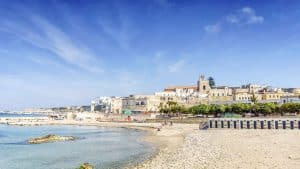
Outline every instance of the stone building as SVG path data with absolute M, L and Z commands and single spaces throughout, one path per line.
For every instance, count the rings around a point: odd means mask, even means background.
M 202 74 L 195 85 L 189 85 L 171 86 L 164 89 L 164 91 L 156 92 L 152 95 L 131 95 L 127 97 L 119 98 L 121 97 L 101 97 L 93 100 L 91 106 L 91 112 L 97 111 L 107 113 L 114 113 L 119 114 L 127 110 L 129 110 L 134 113 L 151 112 L 158 112 L 161 105 L 166 104 L 170 101 L 178 103 L 178 104 L 187 106 L 187 107 L 200 104 L 222 104 L 245 103 L 251 103 L 254 95 L 256 101 L 260 103 L 270 102 L 279 103 L 283 102 L 283 98 L 293 98 L 293 100 L 299 96 L 300 96 L 300 88 L 274 88 L 255 84 L 251 84 L 243 85 L 239 87 L 221 86 L 210 86 L 209 80 L 205 78 Z
M 131 95 L 128 97 L 124 97 L 122 100 L 122 110 L 129 110 L 134 113 L 153 112 L 159 112 L 160 98 L 154 95 Z

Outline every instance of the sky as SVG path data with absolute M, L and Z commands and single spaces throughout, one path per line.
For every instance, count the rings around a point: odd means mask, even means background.
M 300 1 L 296 0 L 235 0 L 230 1 L 216 0 L 192 0 L 188 1 L 174 0 L 103 0 L 99 1 L 71 0 L 47 0 L 43 1 L 21 0 L 10 1 L 0 0 L 0 109 L 17 109 L 29 107 L 48 107 L 78 105 L 88 105 L 91 99 L 100 96 L 126 96 L 130 94 L 150 94 L 172 85 L 195 85 L 200 74 L 214 77 L 217 85 L 239 86 L 243 84 L 254 83 L 279 87 L 300 87 L 300 80 L 299 76 L 300 68 Z

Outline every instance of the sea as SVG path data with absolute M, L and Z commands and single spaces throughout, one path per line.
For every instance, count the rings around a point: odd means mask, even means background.
M 125 166 L 136 166 L 144 160 L 150 158 L 155 149 L 155 147 L 149 143 L 142 141 L 142 137 L 146 134 L 144 131 L 124 128 L 113 128 L 90 126 L 18 126 L 0 125 L 0 169 L 76 169 L 83 163 L 87 162 L 91 164 L 97 169 L 115 169 L 122 168 Z M 27 144 L 26 139 L 38 137 L 47 135 L 50 134 L 54 134 L 62 136 L 75 136 L 80 138 L 74 141 L 59 142 L 31 145 L 33 144 Z
M 39 114 L 26 114 L 14 113 L 10 113 L 0 112 L 0 118 L 3 117 L 7 117 L 11 118 L 18 117 L 42 117 L 47 115 Z

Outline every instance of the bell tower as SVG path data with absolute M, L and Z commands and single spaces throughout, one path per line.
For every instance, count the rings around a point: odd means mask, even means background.
M 204 75 L 200 75 L 197 86 L 198 92 L 201 94 L 208 94 L 210 90 L 210 88 L 209 81 L 205 79 L 205 76 Z

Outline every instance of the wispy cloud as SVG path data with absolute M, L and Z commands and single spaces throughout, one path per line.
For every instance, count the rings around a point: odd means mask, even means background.
M 0 31 L 5 31 L 12 34 L 21 39 L 33 45 L 34 46 L 48 51 L 55 55 L 69 64 L 77 66 L 82 69 L 95 73 L 100 73 L 104 71 L 99 66 L 99 64 L 94 64 L 99 62 L 98 60 L 90 50 L 90 49 L 82 44 L 75 43 L 72 38 L 62 31 L 57 27 L 49 22 L 45 19 L 40 17 L 31 15 L 30 19 L 26 22 L 19 22 L 17 23 L 11 20 L 7 20 L 0 22 L 1 27 Z
M 121 21 L 119 28 L 115 26 L 111 23 L 108 22 L 103 19 L 100 19 L 99 22 L 98 22 L 101 27 L 105 33 L 107 33 L 111 38 L 117 42 L 122 49 L 128 49 L 130 45 L 130 39 L 128 25 L 126 21 L 124 20 Z
M 48 66 L 52 68 L 54 68 L 58 70 L 63 70 L 64 72 L 75 73 L 77 72 L 73 69 L 64 65 L 64 64 L 58 62 L 54 60 L 50 59 L 46 57 L 38 56 L 32 56 L 27 58 L 29 59 L 29 60 L 35 64 L 42 66 Z
M 263 23 L 264 21 L 264 17 L 262 16 L 257 15 L 255 10 L 253 8 L 249 7 L 243 7 L 243 8 L 237 11 L 236 13 L 228 15 L 226 18 L 226 19 L 229 23 L 238 24 L 252 24 Z
M 263 23 L 264 21 L 264 17 L 262 16 L 257 15 L 255 10 L 253 8 L 247 7 L 243 7 L 235 12 L 235 13 L 227 15 L 225 18 L 226 19 L 222 19 L 215 24 L 211 24 L 204 26 L 204 31 L 208 33 L 217 33 L 221 31 L 222 26 L 226 25 L 225 24 L 225 23 L 238 24 L 245 24 L 249 25 L 252 24 L 256 24 Z
M 126 10 L 128 8 L 125 8 L 119 4 L 115 4 L 116 14 L 114 18 L 115 19 L 106 19 L 108 18 L 103 16 L 101 17 L 98 16 L 98 18 L 97 22 L 102 29 L 104 33 L 105 33 L 118 44 L 121 49 L 128 50 L 130 47 L 130 43 L 133 37 L 135 36 L 136 28 L 137 27 L 133 26 L 134 23 Z
M 205 31 L 209 33 L 216 33 L 220 32 L 221 28 L 220 24 L 216 23 L 217 24 L 210 25 L 206 25 L 204 28 Z
M 175 73 L 181 71 L 184 67 L 186 63 L 186 61 L 184 60 L 178 60 L 178 61 L 174 63 L 169 65 L 168 67 L 168 71 L 171 73 Z

